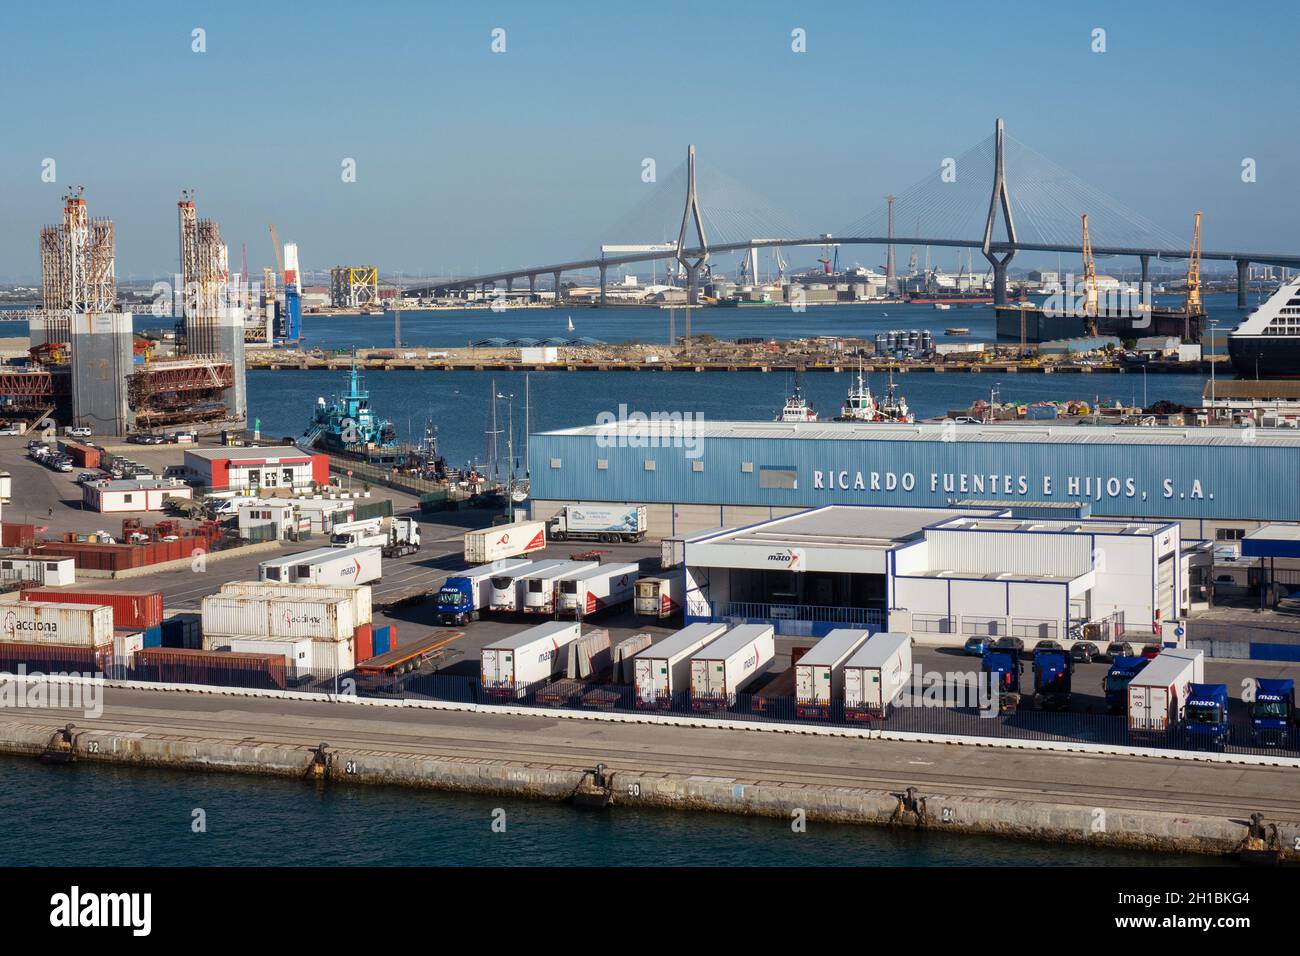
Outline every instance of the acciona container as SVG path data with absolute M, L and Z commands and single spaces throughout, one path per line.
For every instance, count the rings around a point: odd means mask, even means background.
M 356 628 L 351 598 L 318 598 L 314 599 L 278 598 L 265 598 L 218 594 L 204 597 L 202 614 L 204 633 L 249 637 L 277 637 L 340 641 L 351 638 Z
M 0 613 L 0 637 L 3 641 L 90 647 L 99 647 L 112 644 L 114 636 L 113 612 L 111 607 L 63 603 L 19 602 L 4 605 Z
M 316 598 L 347 598 L 353 601 L 354 619 L 356 626 L 372 623 L 372 592 L 369 585 L 335 585 L 304 583 L 284 584 L 269 582 L 249 581 L 245 582 L 229 582 L 221 586 L 220 593 L 224 595 L 263 598 L 311 599 Z

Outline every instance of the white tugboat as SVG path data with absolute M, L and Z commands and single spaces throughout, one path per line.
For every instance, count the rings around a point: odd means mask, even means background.
M 905 399 L 898 391 L 898 387 L 894 382 L 891 368 L 886 395 L 879 405 L 879 416 L 876 420 L 881 422 L 912 423 L 914 419 Z
M 801 376 L 797 375 L 793 393 L 788 397 L 782 410 L 776 421 L 785 423 L 812 422 L 817 422 L 817 413 L 801 394 Z
M 874 422 L 879 420 L 880 412 L 878 405 L 866 382 L 862 365 L 860 361 L 855 385 L 850 386 L 846 400 L 841 407 L 840 415 L 834 420 L 844 422 Z

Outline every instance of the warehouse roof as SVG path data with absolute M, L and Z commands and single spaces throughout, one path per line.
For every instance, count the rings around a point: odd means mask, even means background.
M 184 482 L 174 479 L 121 479 L 103 480 L 92 483 L 93 487 L 99 491 L 122 492 L 129 492 L 151 490 L 190 490 L 190 486 Z
M 1215 382 L 1206 382 L 1203 388 L 1203 398 L 1219 400 L 1227 399 L 1292 400 L 1300 399 L 1300 380 L 1225 380 L 1221 379 Z
M 1117 535 L 1152 536 L 1176 523 L 1168 521 L 1123 521 L 1092 519 L 1071 520 L 967 517 L 962 516 L 930 526 L 939 530 L 960 530 L 1017 532 L 1024 533 L 1062 533 L 1092 535 Z
M 271 459 L 279 461 L 308 461 L 313 457 L 312 453 L 308 453 L 295 446 L 270 446 L 268 447 L 241 447 L 191 448 L 185 450 L 185 455 L 208 460 L 227 460 L 239 462 L 252 462 L 261 463 Z
M 613 446 L 651 447 L 683 439 L 772 439 L 970 443 L 1236 446 L 1243 443 L 1241 427 L 1159 427 L 1096 425 L 1052 425 L 1032 423 L 981 424 L 921 423 L 916 424 L 788 423 L 749 421 L 690 422 L 653 420 L 645 422 L 619 422 L 589 425 L 540 433 L 543 437 L 560 436 L 603 438 Z M 1300 432 L 1290 428 L 1270 429 L 1254 429 L 1250 444 L 1255 447 L 1300 447 Z
M 690 544 L 758 545 L 788 547 L 827 546 L 878 549 L 918 536 L 929 525 L 980 514 L 969 510 L 842 505 L 831 505 L 750 526 L 688 538 Z

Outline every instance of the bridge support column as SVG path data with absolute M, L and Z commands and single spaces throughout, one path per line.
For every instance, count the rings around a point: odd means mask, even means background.
M 691 307 L 699 304 L 699 288 L 698 283 L 699 265 L 693 266 L 687 263 L 687 304 Z
M 529 274 L 529 291 L 530 301 L 534 299 L 536 295 L 536 281 L 537 277 L 536 274 Z
M 1140 255 L 1141 276 L 1140 281 L 1143 293 L 1150 280 L 1150 255 Z
M 1249 261 L 1243 260 L 1238 260 L 1236 264 L 1237 266 L 1237 307 L 1245 310 L 1248 306 L 1248 294 L 1249 272 L 1250 265 Z
M 506 280 L 506 292 L 508 293 L 512 292 L 514 279 L 513 277 L 508 277 Z
M 994 275 L 994 286 L 993 290 L 995 306 L 1008 304 L 1008 265 L 1016 252 L 1012 250 L 1000 257 L 991 253 L 985 253 L 986 258 L 993 267 Z
M 607 304 L 607 267 L 603 262 L 599 267 L 600 280 L 599 281 L 600 290 L 599 299 L 599 304 L 603 309 Z
M 555 301 L 558 305 L 562 299 L 561 272 L 556 270 L 553 274 L 553 281 L 554 287 Z

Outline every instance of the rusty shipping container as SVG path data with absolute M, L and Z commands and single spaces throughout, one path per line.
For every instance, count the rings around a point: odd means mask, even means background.
M 169 683 L 184 683 L 264 689 L 284 689 L 286 685 L 286 661 L 282 654 L 220 652 L 174 648 L 146 648 L 133 654 L 133 671 L 136 679 Z
M 112 664 L 113 648 L 111 643 L 96 647 L 2 641 L 0 645 L 0 672 L 16 674 L 21 666 L 27 673 L 67 673 L 92 674 L 108 672 Z
M 25 590 L 21 594 L 22 601 L 52 602 L 95 605 L 109 605 L 113 610 L 114 627 L 119 628 L 129 627 L 147 629 L 161 625 L 163 618 L 163 597 L 160 591 L 118 591 L 54 588 L 34 588 Z
M 0 612 L 0 639 L 16 642 L 94 647 L 112 643 L 114 634 L 113 613 L 111 608 L 105 605 L 96 606 L 67 603 L 20 602 L 4 605 Z

